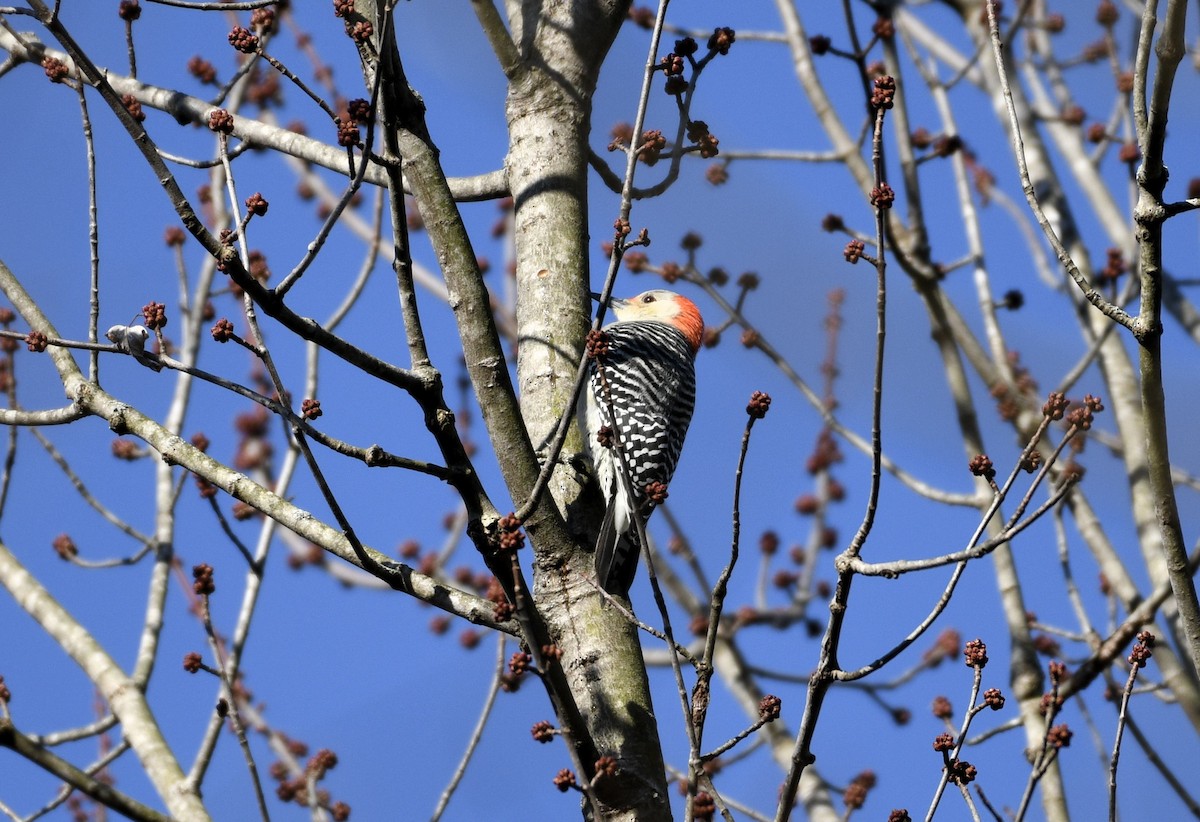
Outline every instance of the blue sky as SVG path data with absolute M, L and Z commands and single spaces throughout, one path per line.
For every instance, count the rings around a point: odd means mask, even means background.
M 317 570 L 290 571 L 276 545 L 244 664 L 248 684 L 278 729 L 341 758 L 325 784 L 361 819 L 419 818 L 431 812 L 476 720 L 497 655 L 492 637 L 471 652 L 458 646 L 464 622 L 437 638 L 426 627 L 436 612 L 397 594 L 347 589 Z M 725 187 L 711 187 L 694 159 L 664 198 L 635 205 L 632 223 L 650 229 L 652 261 L 683 260 L 678 241 L 687 230 L 701 233 L 700 266 L 762 276 L 746 312 L 808 382 L 819 387 L 826 294 L 836 287 L 847 291 L 839 356 L 839 417 L 858 432 L 868 431 L 874 322 L 872 270 L 843 262 L 844 236 L 821 233 L 820 218 L 831 211 L 866 231 L 872 215 L 839 167 L 738 161 Z M 786 548 L 807 538 L 791 504 L 812 485 L 803 467 L 821 425 L 818 415 L 765 359 L 729 336 L 698 359 L 699 407 L 670 500 L 713 576 L 728 553 L 732 481 L 747 397 L 756 389 L 773 394 L 772 413 L 755 428 L 743 494 L 743 558 L 729 604 L 752 602 L 759 533 L 775 529 Z M 83 148 L 75 96 L 26 65 L 0 78 L 0 107 L 17 114 L 0 123 L 5 185 L 0 197 L 0 254 L 66 337 L 86 336 L 87 223 Z M 70 533 L 87 559 L 127 554 L 131 543 L 70 497 L 68 482 L 27 432 L 20 432 L 16 473 L 0 537 L 124 663 L 133 663 L 148 566 L 93 573 L 62 564 L 48 547 L 57 534 Z M 397 27 L 410 80 L 429 105 L 429 126 L 451 176 L 498 169 L 505 151 L 504 80 L 466 5 L 412 1 L 399 7 Z M 881 776 L 864 813 L 883 819 L 891 807 L 926 808 L 940 771 L 931 738 L 943 730 L 927 706 L 940 693 L 962 708 L 971 672 L 956 660 L 886 698 L 913 711 L 913 722 L 899 729 L 861 692 L 834 689 L 815 743 L 819 770 L 836 786 L 868 767 Z M 104 294 L 100 327 L 127 322 L 151 299 L 175 305 L 174 259 L 160 238 L 175 217 L 147 168 L 93 94 L 98 151 Z M 884 441 L 888 455 L 919 477 L 958 493 L 973 487 L 920 300 L 896 266 L 891 266 Z M 745 40 L 707 70 L 693 110 L 721 140 L 721 149 L 822 150 L 828 145 L 796 84 L 784 46 Z M 567 818 L 577 806 L 548 782 L 568 762 L 560 745 L 534 744 L 528 727 L 552 716 L 541 688 L 528 680 L 517 694 L 504 694 L 446 818 Z M 1046 391 L 1085 351 L 1063 296 L 1040 285 L 1015 225 L 994 206 L 983 215 L 993 290 L 1022 289 L 1027 308 L 1000 318 L 1010 343 Z M 0 671 L 13 691 L 13 721 L 26 732 L 48 732 L 92 720 L 95 700 L 82 674 L 6 596 L 0 598 Z M 450 490 L 427 478 L 341 465 L 326 456 L 336 490 L 364 541 L 388 551 L 410 537 L 435 550 L 447 539 L 441 520 L 456 507 Z M 329 360 L 322 365 L 322 424 L 335 436 L 421 458 L 436 454 L 409 402 Z M 170 597 L 160 665 L 149 695 L 185 768 L 196 748 L 217 689 L 210 677 L 185 675 L 178 663 L 187 651 L 204 649 L 204 635 L 177 589 Z M 149 6 L 135 29 L 141 78 L 207 94 L 183 69 L 192 54 L 204 53 L 226 77 L 232 64 L 225 17 Z M 886 650 L 927 612 L 948 571 L 856 583 L 842 659 L 849 668 Z M 48 434 L 96 494 L 143 531 L 152 529 L 152 461 L 117 462 L 103 421 L 85 420 Z M 975 526 L 974 514 L 935 507 L 887 481 L 867 556 L 872 559 L 926 556 L 960 548 Z M 280 277 L 320 225 L 311 206 L 294 198 L 295 177 L 277 157 L 248 155 L 238 162 L 240 194 L 261 190 L 273 205 L 252 235 Z M 992 660 L 983 684 L 1006 689 L 1007 645 L 991 568 L 986 560 L 971 566 L 951 606 L 928 636 L 880 677 L 900 674 L 945 626 L 990 642 Z M 186 565 L 207 561 L 217 569 L 214 620 L 229 632 L 240 600 L 240 562 L 187 482 L 175 547 Z M 1061 760 L 1079 819 L 1101 814 L 1114 712 L 1096 693 L 1087 702 L 1101 741 L 1098 753 L 1076 705 L 1065 711 L 1077 739 Z M 611 125 L 632 119 L 648 36 L 627 25 L 604 69 L 596 99 L 593 147 L 603 151 Z M 1075 628 L 1062 586 L 1052 526 L 1048 519 L 1022 536 L 1015 547 L 1029 605 L 1044 622 Z M 1009 148 L 986 100 L 965 87 L 952 94 L 964 139 L 1010 197 L 1022 203 Z M 354 342 L 404 364 L 393 288 L 382 266 L 344 327 Z M 294 298 L 299 309 L 323 317 L 356 273 L 364 253 L 358 240 L 339 229 Z M 1084 455 L 1089 491 L 1121 550 L 1137 555 L 1121 468 L 1093 442 Z M 1023 739 L 1011 732 L 969 754 L 993 803 L 1015 807 L 1024 784 Z M 126 51 L 114 4 L 65 4 L 64 20 L 99 62 L 122 72 Z M 217 819 L 244 818 L 253 796 L 233 738 L 225 737 L 205 785 L 205 799 Z M 957 260 L 966 248 L 946 163 L 922 170 L 937 260 Z M 697 29 L 775 30 L 779 25 L 769 5 L 695 1 L 673 4 L 673 21 Z M 354 51 L 324 4 L 298 4 L 303 24 L 349 97 L 360 94 Z M 805 676 L 817 660 L 815 640 L 756 627 L 741 634 L 747 653 L 763 666 Z M 231 457 L 237 441 L 231 420 L 247 403 L 201 385 L 184 432 L 205 431 L 217 457 Z M 104 361 L 105 388 L 158 415 L 170 397 L 170 378 L 114 358 Z M 1123 810 L 1174 815 L 1181 808 L 1138 753 L 1127 747 L 1122 763 Z M 1165 345 L 1172 420 L 1178 428 L 1199 397 L 1192 351 L 1169 320 Z M 781 774 L 760 751 L 717 783 L 732 797 L 770 811 Z M 0 757 L 0 801 L 27 813 L 53 794 L 54 781 L 6 753 Z M 836 473 L 849 494 L 830 516 L 845 545 L 865 505 L 869 462 L 847 445 Z M 1195 735 L 1171 733 L 1172 710 L 1144 696 L 1135 707 L 1165 757 L 1181 770 L 1198 754 Z M 21 404 L 31 409 L 62 404 L 62 392 L 46 362 L 22 351 L 17 357 Z M 655 672 L 655 698 L 668 761 L 683 766 L 687 745 L 669 671 Z M 168 151 L 204 158 L 212 153 L 212 136 L 150 111 L 147 127 Z M 452 386 L 458 374 L 450 311 L 429 298 L 423 303 L 433 356 Z M 490 237 L 495 203 L 463 205 L 479 253 L 494 262 L 488 285 L 502 291 L 504 247 Z M 593 284 L 599 285 L 617 198 L 592 177 Z M 993 414 L 984 386 L 974 385 L 991 456 L 1004 473 L 1022 446 Z M 1168 264 L 1183 277 L 1195 274 L 1196 219 L 1185 215 L 1168 226 Z M 244 381 L 251 367 L 244 350 L 206 342 L 199 366 Z M 1072 535 L 1073 567 L 1095 621 L 1106 620 L 1091 561 Z M 1183 68 L 1171 133 L 1196 133 L 1195 73 Z M 716 742 L 747 724 L 721 690 L 705 737 Z M 833 4 L 801 3 L 809 33 L 836 36 L 843 24 Z M 1105 68 L 1088 67 L 1080 94 L 1085 109 L 1107 116 Z M 299 346 L 267 327 L 286 379 L 299 386 L 303 371 Z M 828 57 L 822 67 L 840 102 L 860 93 L 851 66 Z M 1099 36 L 1090 10 L 1067 13 L 1067 51 Z M 118 787 L 146 799 L 153 794 L 129 755 L 115 766 Z M 802 686 L 770 682 L 793 729 L 803 706 Z M 975 327 L 978 312 L 968 275 L 945 282 Z M 286 31 L 271 50 L 305 77 L 311 72 Z M 647 126 L 673 128 L 672 102 L 656 89 Z M 298 504 L 328 518 L 311 482 L 302 476 L 291 489 Z M 1167 161 L 1179 166 L 1175 198 L 1191 175 L 1185 140 L 1176 138 Z M 498 506 L 510 504 L 483 448 L 477 463 Z M 319 122 L 308 102 L 293 94 L 279 119 Z M 1196 441 L 1178 437 L 1172 457 L 1193 471 L 1199 462 Z M 914 124 L 937 130 L 926 94 L 911 97 Z M 1108 245 L 1081 207 L 1082 227 L 1098 260 Z M 658 282 L 623 272 L 616 293 L 633 294 Z M 482 568 L 463 541 L 449 567 Z M 1105 393 L 1094 368 L 1073 393 Z M 204 172 L 182 170 L 180 184 L 191 195 Z M 647 589 L 633 592 L 640 614 L 654 615 Z M 948 11 L 921 7 L 933 25 L 949 26 Z M 964 818 L 956 797 L 946 797 L 942 818 Z M 1180 491 L 1186 537 L 1195 500 Z M 639 184 L 657 181 L 660 168 L 639 168 Z M 711 323 L 719 310 L 690 289 Z M 417 258 L 432 268 L 435 261 L 422 238 Z M 1015 715 L 981 715 L 976 730 Z M 236 310 L 226 295 L 216 300 L 219 316 Z M 1110 159 L 1105 172 L 1116 182 L 1125 170 Z M 270 801 L 278 819 L 301 814 Z M 87 742 L 72 753 L 85 762 L 95 749 Z M 193 274 L 202 256 L 190 246 L 186 255 Z M 237 532 L 252 542 L 256 526 L 245 522 Z M 260 771 L 271 758 L 256 739 Z M 818 578 L 833 577 L 829 553 Z

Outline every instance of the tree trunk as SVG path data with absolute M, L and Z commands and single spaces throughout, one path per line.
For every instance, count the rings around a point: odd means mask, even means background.
M 591 101 L 599 68 L 627 12 L 627 2 L 523 3 L 508 3 L 509 25 L 522 60 L 511 74 L 507 106 L 510 141 L 506 170 L 514 205 L 519 342 L 517 371 L 523 415 L 535 449 L 544 449 L 560 416 L 567 411 L 590 318 L 587 207 L 587 138 L 590 128 Z M 534 587 L 537 604 L 562 654 L 563 668 L 599 755 L 615 757 L 620 767 L 616 779 L 601 779 L 595 786 L 602 813 L 609 818 L 668 818 L 670 814 L 660 745 L 637 630 L 616 609 L 606 606 L 593 584 L 592 543 L 600 512 L 597 496 L 566 460 L 582 448 L 578 431 L 572 431 L 548 489 L 575 539 L 567 543 L 537 539 L 536 522 L 529 522 L 535 552 Z

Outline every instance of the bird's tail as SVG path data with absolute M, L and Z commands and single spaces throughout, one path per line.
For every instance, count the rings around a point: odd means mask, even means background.
M 635 576 L 640 553 L 640 545 L 636 523 L 630 522 L 630 528 L 624 532 L 617 531 L 615 524 L 615 505 L 611 504 L 607 508 L 596 545 L 595 558 L 595 566 L 598 580 L 603 589 L 613 595 L 627 596 Z

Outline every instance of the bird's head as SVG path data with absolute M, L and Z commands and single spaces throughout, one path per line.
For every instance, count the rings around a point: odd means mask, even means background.
M 657 289 L 647 291 L 629 299 L 611 298 L 609 303 L 619 322 L 632 321 L 656 321 L 673 325 L 682 333 L 692 349 L 693 355 L 697 352 L 703 339 L 704 325 L 702 317 L 696 305 L 689 299 L 669 290 Z

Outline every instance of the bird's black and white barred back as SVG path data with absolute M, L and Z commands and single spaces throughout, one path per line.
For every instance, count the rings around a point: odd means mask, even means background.
M 597 481 L 608 504 L 596 548 L 596 570 L 601 585 L 612 593 L 625 595 L 632 583 L 641 549 L 633 516 L 640 510 L 644 522 L 673 475 L 695 405 L 694 359 L 704 328 L 698 309 L 690 301 L 670 291 L 654 290 L 629 300 L 611 301 L 618 320 L 605 328 L 608 344 L 601 360 L 592 363 L 584 418 L 587 449 L 593 461 Z M 621 447 L 631 474 L 632 500 L 621 477 L 622 463 L 616 449 Z M 658 489 L 647 498 L 647 486 Z

